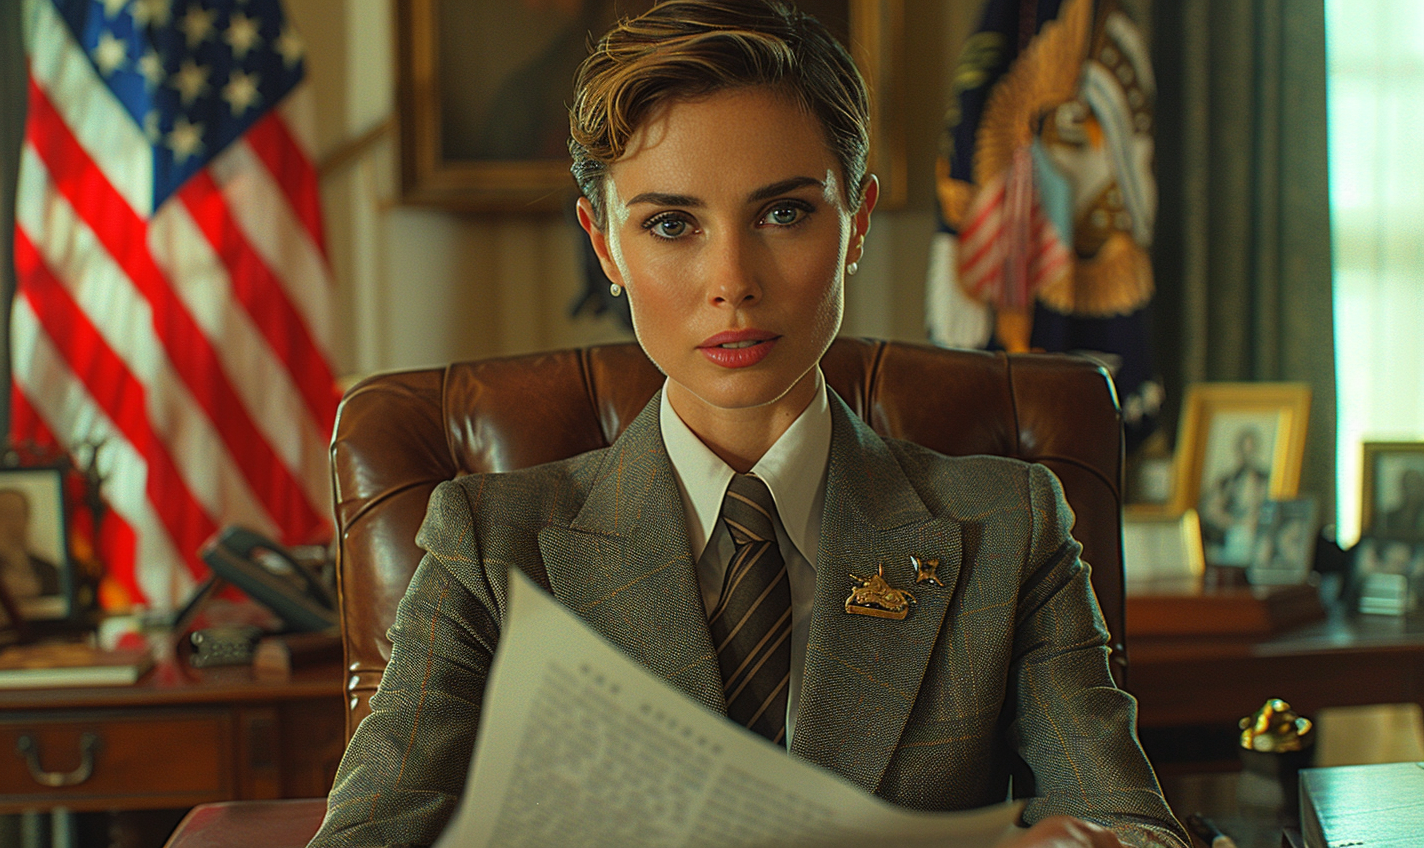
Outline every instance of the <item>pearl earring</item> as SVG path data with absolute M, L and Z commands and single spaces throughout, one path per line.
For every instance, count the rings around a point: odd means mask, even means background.
M 619 297 L 624 289 L 618 283 L 610 283 L 609 290 L 611 296 L 615 298 Z
M 864 234 L 860 234 L 857 238 L 853 251 L 858 258 L 863 253 L 864 247 Z M 846 269 L 847 276 L 852 276 L 856 274 L 858 270 L 858 259 L 847 264 Z

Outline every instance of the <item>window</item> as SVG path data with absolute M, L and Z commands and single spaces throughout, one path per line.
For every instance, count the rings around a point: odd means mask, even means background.
M 1329 91 L 1330 198 L 1333 229 L 1337 390 L 1338 535 L 1342 544 L 1352 543 L 1359 535 L 1360 447 L 1362 441 L 1424 439 L 1424 157 L 1419 140 L 1424 137 L 1424 4 L 1416 0 L 1326 0 Z

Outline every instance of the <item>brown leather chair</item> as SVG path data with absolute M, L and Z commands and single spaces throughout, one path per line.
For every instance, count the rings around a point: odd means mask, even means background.
M 372 376 L 352 388 L 341 403 L 331 450 L 338 544 L 340 603 L 347 672 L 348 738 L 364 716 L 391 652 L 386 633 L 422 553 L 413 542 L 432 490 L 439 482 L 470 472 L 510 471 L 610 445 L 662 384 L 663 378 L 634 343 L 473 362 Z M 1009 355 L 842 338 L 834 343 L 821 364 L 829 385 L 881 435 L 907 439 L 949 455 L 994 454 L 1043 463 L 1058 475 L 1077 518 L 1074 531 L 1092 568 L 1092 581 L 1112 635 L 1114 673 L 1121 684 L 1126 667 L 1121 532 L 1123 453 L 1120 417 L 1113 385 L 1102 368 L 1085 359 L 1058 355 Z M 315 830 L 311 810 L 298 829 Z
M 364 716 L 391 652 L 386 632 L 422 553 L 413 543 L 431 491 L 441 481 L 472 472 L 506 471 L 564 458 L 609 445 L 645 405 L 664 379 L 634 343 L 450 365 L 444 368 L 384 374 L 367 379 L 348 392 L 340 407 L 332 448 L 343 631 L 348 673 L 348 736 Z M 842 338 L 835 342 L 821 364 L 829 385 L 881 435 L 904 438 L 949 455 L 995 454 L 1044 463 L 1059 476 L 1078 520 L 1074 531 L 1092 568 L 1093 583 L 1113 637 L 1115 673 L 1120 683 L 1125 669 L 1121 539 L 1122 445 L 1119 413 L 1112 384 L 1101 368 L 1085 359 L 1053 355 L 1006 355 Z

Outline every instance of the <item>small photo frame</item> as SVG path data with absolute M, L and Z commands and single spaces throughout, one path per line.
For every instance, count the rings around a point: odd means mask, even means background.
M 1268 500 L 1262 503 L 1259 512 L 1252 559 L 1247 571 L 1248 581 L 1253 585 L 1294 585 L 1306 582 L 1312 570 L 1318 529 L 1318 506 L 1315 499 L 1307 497 L 1290 500 Z
M 1196 511 L 1190 509 L 1178 514 L 1164 514 L 1156 509 L 1131 506 L 1123 511 L 1123 554 L 1125 581 L 1130 586 L 1170 583 L 1186 583 L 1200 580 L 1205 570 L 1199 521 Z
M 1362 532 L 1368 536 L 1424 542 L 1424 442 L 1367 442 L 1362 445 Z
M 73 613 L 75 577 L 68 546 L 67 522 L 63 494 L 63 469 L 56 467 L 31 467 L 27 468 L 0 468 L 0 577 L 14 606 L 25 621 L 63 620 Z
M 1188 387 L 1177 447 L 1174 487 L 1174 509 L 1194 508 L 1199 512 L 1206 560 L 1208 565 L 1245 567 L 1251 564 L 1260 506 L 1268 500 L 1291 500 L 1298 492 L 1311 395 L 1308 383 L 1206 383 Z

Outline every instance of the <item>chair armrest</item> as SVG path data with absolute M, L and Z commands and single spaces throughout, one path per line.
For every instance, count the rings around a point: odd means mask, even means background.
M 195 807 L 184 817 L 165 844 L 165 848 L 248 848 L 259 845 L 269 848 L 304 848 L 320 827 L 326 811 L 326 798 L 222 802 L 201 804 Z

